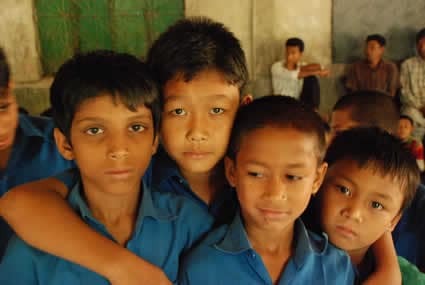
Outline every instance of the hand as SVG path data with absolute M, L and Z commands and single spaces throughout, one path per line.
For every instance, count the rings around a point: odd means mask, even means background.
M 321 69 L 320 71 L 319 69 L 318 75 L 321 77 L 325 77 L 329 76 L 330 72 L 330 70 L 328 69 Z

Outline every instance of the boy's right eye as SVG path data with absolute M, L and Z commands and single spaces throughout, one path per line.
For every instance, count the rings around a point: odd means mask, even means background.
M 86 134 L 91 135 L 96 135 L 100 134 L 104 132 L 103 129 L 96 127 L 91 127 L 93 128 L 88 128 L 85 132 Z
M 181 108 L 178 108 L 173 110 L 172 109 L 171 114 L 179 116 L 182 116 L 186 114 L 186 111 L 185 110 Z
M 351 193 L 350 189 L 349 189 L 346 187 L 342 185 L 336 185 L 336 186 L 338 190 L 338 191 L 347 196 L 351 196 Z
M 7 104 L 0 104 L 0 112 L 4 112 L 7 111 L 10 105 L 10 103 L 5 103 Z
M 257 172 L 253 171 L 248 171 L 248 175 L 253 177 L 257 177 L 259 178 L 263 176 L 262 173 Z

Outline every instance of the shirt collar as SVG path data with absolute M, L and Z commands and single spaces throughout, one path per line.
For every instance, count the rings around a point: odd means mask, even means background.
M 156 220 L 161 221 L 167 221 L 172 220 L 176 218 L 176 216 L 171 214 L 166 211 L 162 209 L 157 208 L 153 200 L 151 191 L 143 181 L 142 188 L 142 200 L 139 207 L 136 225 L 137 230 L 140 228 L 145 217 L 150 217 Z M 101 224 L 92 214 L 82 194 L 82 186 L 81 181 L 71 190 L 69 195 L 68 200 L 72 207 L 80 212 L 80 214 L 84 220 L 93 222 L 97 224 Z
M 18 127 L 22 135 L 26 137 L 38 137 L 45 138 L 45 135 L 40 131 L 38 127 L 33 124 L 29 119 L 27 115 L 21 114 L 19 116 L 19 127 Z
M 176 164 L 168 155 L 164 149 L 160 146 L 154 158 L 152 174 L 152 185 L 159 188 L 161 183 L 173 177 L 184 180 L 180 173 Z
M 299 268 L 303 266 L 308 258 L 312 255 L 319 255 L 326 251 L 328 244 L 328 239 L 326 234 L 322 237 L 315 235 L 307 230 L 301 219 L 295 220 L 294 232 L 295 250 L 293 259 L 297 267 Z M 237 255 L 253 248 L 252 247 L 249 241 L 239 212 L 238 213 L 233 221 L 228 228 L 226 234 L 222 240 L 215 244 L 215 247 L 219 250 L 228 253 Z

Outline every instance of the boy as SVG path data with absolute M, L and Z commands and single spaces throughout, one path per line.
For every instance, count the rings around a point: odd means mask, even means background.
M 290 38 L 286 41 L 285 48 L 285 60 L 279 61 L 273 64 L 271 68 L 273 92 L 274 95 L 285 95 L 299 99 L 303 88 L 304 89 L 312 90 L 318 88 L 318 81 L 314 76 L 316 75 L 321 77 L 329 75 L 329 69 L 322 69 L 320 64 L 309 64 L 307 65 L 301 61 L 304 50 L 304 42 L 298 38 Z M 319 97 L 320 100 L 320 94 L 315 94 Z M 303 81 L 305 77 L 307 81 Z M 302 86 L 306 84 L 309 86 Z M 317 86 L 310 86 L 312 84 Z M 316 100 L 310 100 L 313 101 L 317 101 L 317 97 Z
M 414 130 L 414 122 L 409 116 L 405 115 L 401 115 L 399 121 L 397 136 L 403 141 L 405 145 L 411 152 L 415 157 L 419 168 L 422 172 L 424 169 L 424 158 L 423 147 L 422 143 L 413 138 L 412 134 Z
M 333 108 L 330 125 L 334 134 L 338 134 L 342 131 L 355 127 L 378 127 L 387 131 L 392 134 L 396 134 L 398 126 L 399 113 L 395 103 L 392 98 L 379 92 L 369 91 L 360 91 L 340 98 Z M 392 234 L 397 253 L 397 255 L 402 256 L 418 267 L 421 271 L 425 271 L 425 249 L 422 242 L 425 237 L 425 225 L 422 217 L 425 217 L 425 190 L 424 186 L 420 184 L 412 203 L 405 211 L 401 219 Z
M 191 201 L 168 193 L 152 192 L 140 179 L 148 166 L 152 155 L 156 150 L 158 140 L 156 136 L 160 113 L 158 93 L 156 86 L 145 65 L 133 56 L 102 51 L 79 55 L 68 61 L 59 69 L 51 88 L 51 102 L 55 124 L 55 140 L 62 155 L 68 160 L 75 159 L 79 170 L 80 181 L 69 193 L 68 202 L 87 224 L 112 240 L 163 269 L 170 280 L 176 281 L 180 254 L 209 229 L 212 223 L 212 218 L 198 206 Z M 108 284 L 107 280 L 93 272 L 78 265 L 33 248 L 19 239 L 14 239 L 10 244 L 0 268 L 0 284 Z
M 250 102 L 251 96 L 242 97 L 248 78 L 245 56 L 238 40 L 221 24 L 205 18 L 192 18 L 179 21 L 159 37 L 148 52 L 148 62 L 161 86 L 161 95 L 162 120 L 160 129 L 161 139 L 165 151 L 159 150 L 145 176 L 145 181 L 162 191 L 175 193 L 188 197 L 198 203 L 207 212 L 214 216 L 216 223 L 224 223 L 233 217 L 236 205 L 236 200 L 233 192 L 226 185 L 221 161 L 226 149 L 234 117 L 240 103 Z M 46 251 L 87 267 L 106 277 L 114 284 L 120 284 L 124 281 L 160 283 L 162 271 L 151 266 L 144 270 L 147 265 L 91 230 L 72 212 L 63 200 L 69 190 L 55 178 L 25 186 L 1 200 L 0 211 L 22 237 L 31 244 Z M 31 224 L 34 228 L 30 229 L 22 223 L 23 218 L 34 220 Z M 17 203 L 32 210 L 24 212 L 12 207 Z M 71 177 L 70 181 L 64 181 L 70 189 L 75 183 L 75 178 Z M 41 220 L 28 213 L 42 213 L 45 218 Z M 61 228 L 64 219 L 68 221 L 67 233 Z M 47 209 L 43 205 L 47 203 L 53 206 Z M 53 235 L 56 239 L 47 242 Z M 45 226 L 47 218 L 49 222 L 49 227 Z M 82 256 L 79 252 L 88 253 Z
M 402 214 L 414 197 L 419 181 L 419 172 L 414 159 L 409 152 L 398 139 L 384 131 L 377 128 L 359 128 L 346 131 L 336 137 L 328 149 L 325 159 L 329 168 L 318 196 L 320 223 L 324 232 L 328 235 L 330 242 L 347 252 L 357 269 L 359 282 L 363 282 L 374 271 L 375 261 L 373 256 L 368 249 L 383 235 L 390 232 L 394 229 Z M 406 274 L 405 268 L 409 269 L 409 265 L 401 264 L 403 275 L 403 284 L 425 284 L 425 276 L 416 270 L 415 277 L 411 272 Z
M 353 284 L 354 276 L 349 258 L 342 252 L 327 242 L 325 237 L 310 233 L 299 218 L 309 202 L 311 195 L 315 195 L 321 185 L 327 166 L 322 160 L 326 148 L 323 125 L 319 115 L 304 107 L 293 98 L 280 96 L 268 96 L 259 99 L 241 108 L 236 118 L 229 145 L 228 154 L 225 159 L 226 175 L 230 183 L 236 190 L 240 206 L 240 210 L 230 225 L 224 225 L 210 233 L 198 246 L 191 251 L 183 263 L 180 284 Z
M 26 183 L 50 176 L 63 171 L 69 168 L 73 167 L 73 163 L 62 158 L 57 149 L 53 139 L 53 125 L 51 121 L 45 118 L 29 116 L 22 114 L 18 114 L 18 106 L 13 91 L 12 81 L 10 77 L 10 69 L 4 52 L 0 47 L 0 197 L 2 197 L 9 189 L 18 185 Z M 12 230 L 3 219 L 0 219 L 0 261 L 2 257 L 8 241 L 12 234 Z
M 347 75 L 346 88 L 351 92 L 362 90 L 373 90 L 382 92 L 394 97 L 399 87 L 399 75 L 397 67 L 393 62 L 387 61 L 382 58 L 385 51 L 386 40 L 382 35 L 376 34 L 372 34 L 367 36 L 365 43 L 366 43 L 365 51 L 366 59 L 361 60 L 354 63 L 352 65 L 348 71 Z

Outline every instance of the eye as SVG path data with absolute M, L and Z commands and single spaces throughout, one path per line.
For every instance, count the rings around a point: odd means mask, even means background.
M 181 116 L 186 115 L 186 111 L 184 109 L 180 108 L 175 108 L 177 109 L 172 110 L 170 113 L 177 116 Z
M 259 178 L 263 177 L 263 174 L 258 172 L 252 171 L 248 171 L 248 175 L 253 177 L 257 177 Z
M 215 107 L 216 108 L 212 108 L 210 112 L 212 114 L 217 115 L 215 114 L 220 114 L 224 113 L 224 109 L 223 108 Z
M 374 201 L 373 200 L 371 204 L 372 208 L 376 209 L 381 210 L 383 209 L 383 205 L 381 203 Z
M 301 176 L 293 175 L 288 174 L 287 176 L 286 174 L 286 178 L 290 181 L 297 181 L 302 179 L 302 178 Z
M 0 107 L 0 112 L 4 112 L 8 110 L 10 105 L 12 104 L 8 103 L 5 103 L 7 104 L 1 104 Z
M 351 196 L 351 192 L 347 187 L 340 185 L 335 186 L 338 188 L 339 192 L 340 192 L 345 195 L 347 196 Z
M 145 127 L 139 124 L 133 124 L 135 125 L 131 125 L 129 128 L 130 131 L 135 132 L 141 132 L 145 130 Z
M 85 132 L 86 134 L 94 136 L 95 135 L 101 134 L 105 131 L 103 129 L 96 127 L 91 127 L 93 128 L 88 128 Z

